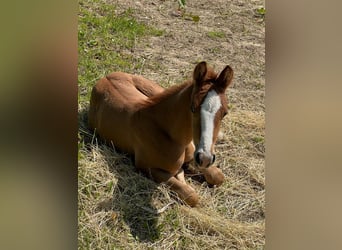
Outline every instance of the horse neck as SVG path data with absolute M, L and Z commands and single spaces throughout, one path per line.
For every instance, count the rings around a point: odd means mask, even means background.
M 191 96 L 193 88 L 193 84 L 184 84 L 185 87 L 166 97 L 158 103 L 154 105 L 153 110 L 154 118 L 157 119 L 157 123 L 162 129 L 168 133 L 169 137 L 178 143 L 186 146 L 191 142 L 192 138 L 192 115 L 190 107 L 191 105 Z

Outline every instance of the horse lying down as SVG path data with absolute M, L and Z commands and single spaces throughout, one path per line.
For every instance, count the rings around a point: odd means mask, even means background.
M 190 206 L 196 206 L 200 198 L 193 188 L 187 184 L 184 177 L 183 164 L 194 160 L 197 168 L 204 176 L 209 184 L 220 186 L 224 180 L 224 175 L 220 169 L 212 165 L 215 160 L 214 147 L 219 131 L 221 121 L 228 111 L 227 105 L 226 90 L 231 83 L 233 76 L 233 71 L 230 66 L 226 66 L 220 74 L 215 73 L 205 62 L 200 62 L 194 69 L 193 78 L 180 85 L 174 86 L 165 90 L 157 84 L 140 76 L 117 72 L 112 73 L 99 80 L 92 90 L 89 111 L 89 126 L 97 132 L 99 136 L 108 142 L 112 142 L 118 148 L 134 156 L 135 167 L 147 174 L 158 183 L 164 182 L 173 190 Z

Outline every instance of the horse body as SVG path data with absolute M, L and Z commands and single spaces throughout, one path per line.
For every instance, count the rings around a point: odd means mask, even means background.
M 184 109 L 184 102 L 190 99 L 192 90 L 191 85 L 184 85 L 167 91 L 161 95 L 162 99 L 158 101 L 158 105 L 154 105 L 154 101 L 148 100 L 139 111 L 135 113 L 132 120 L 135 133 L 135 158 L 137 167 L 143 169 L 163 169 L 173 175 L 176 174 L 185 160 L 185 150 L 191 142 L 192 138 L 192 119 L 190 109 Z
M 139 108 L 139 104 L 142 104 L 148 97 L 162 92 L 164 89 L 155 83 L 141 77 L 119 72 L 115 72 L 99 80 L 92 90 L 91 101 L 89 113 L 89 124 L 91 128 L 96 129 L 97 132 L 101 137 L 109 142 L 112 141 L 116 146 L 130 154 L 134 153 L 134 144 L 132 130 L 128 128 L 132 128 L 132 117 Z
M 222 72 L 219 77 L 202 62 L 196 66 L 194 73 L 194 79 L 178 86 L 165 90 L 157 84 L 140 76 L 136 76 L 120 72 L 115 72 L 99 80 L 93 89 L 91 97 L 89 113 L 89 125 L 104 139 L 108 142 L 112 142 L 117 147 L 126 152 L 134 155 L 135 166 L 150 175 L 155 181 L 167 183 L 184 200 L 191 206 L 195 206 L 198 202 L 198 196 L 193 188 L 185 183 L 184 174 L 181 167 L 183 163 L 191 161 L 196 151 L 196 162 L 201 166 L 208 167 L 214 158 L 212 152 L 213 146 L 205 150 L 193 146 L 192 139 L 197 146 L 203 141 L 201 135 L 201 119 L 202 112 L 196 111 L 204 100 L 209 91 L 213 89 L 213 82 L 220 78 Z M 213 128 L 209 139 L 214 143 L 218 130 Z M 214 112 L 211 126 L 216 127 L 217 120 Z M 216 176 L 223 181 L 222 172 L 218 172 L 212 179 Z M 221 81 L 230 83 L 231 79 L 226 77 Z M 225 107 L 217 106 L 215 112 Z

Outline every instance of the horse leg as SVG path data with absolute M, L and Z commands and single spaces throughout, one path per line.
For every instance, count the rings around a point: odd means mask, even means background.
M 200 170 L 201 172 L 204 176 L 207 182 L 208 183 L 212 185 L 220 186 L 224 181 L 225 178 L 223 173 L 222 170 L 217 167 L 212 165 L 212 166 L 205 168 L 201 168 Z
M 193 159 L 195 148 L 194 144 L 193 143 L 192 141 L 185 149 L 185 154 L 184 163 L 186 163 L 186 164 L 192 161 Z
M 194 166 L 193 161 L 193 157 L 195 149 L 193 142 L 191 142 L 185 149 L 185 155 L 184 162 L 182 166 L 182 168 L 184 171 L 186 175 L 190 175 L 193 179 L 201 183 L 205 181 L 204 175 L 199 171 L 199 169 Z
M 193 142 L 192 142 L 186 147 L 185 152 L 185 158 L 183 166 L 187 173 L 196 176 L 199 181 L 204 181 L 202 175 L 209 184 L 218 186 L 222 184 L 224 181 L 224 175 L 221 170 L 217 167 L 215 166 L 211 166 L 207 168 L 203 168 L 199 169 L 194 167 L 189 164 L 193 160 L 193 156 L 195 149 Z
M 159 169 L 150 169 L 150 172 L 152 177 L 155 181 L 159 183 L 163 182 L 167 184 L 170 188 L 178 194 L 180 198 L 186 202 L 189 205 L 193 207 L 196 206 L 199 200 L 199 197 L 195 190 L 192 187 L 185 183 L 184 174 L 183 172 L 183 176 L 184 182 L 176 178 L 176 177 L 169 173 L 163 170 Z M 182 172 L 178 172 L 177 176 L 181 178 Z
M 181 167 L 178 172 L 175 176 L 178 180 L 185 184 L 186 184 L 184 173 L 184 171 Z

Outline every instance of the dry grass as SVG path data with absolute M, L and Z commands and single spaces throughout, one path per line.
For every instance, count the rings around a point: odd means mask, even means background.
M 186 11 L 200 16 L 200 22 L 197 23 L 171 15 L 177 8 L 177 1 L 137 2 L 115 1 L 116 10 L 124 11 L 131 7 L 129 14 L 139 22 L 151 25 L 162 32 L 157 36 L 147 35 L 148 39 L 136 39 L 131 48 L 119 47 L 126 60 L 122 66 L 117 66 L 114 59 L 107 58 L 106 65 L 101 66 L 101 60 L 97 60 L 93 68 L 85 68 L 93 62 L 87 53 L 81 54 L 81 58 L 86 56 L 88 61 L 81 63 L 80 74 L 89 70 L 98 70 L 98 72 L 90 72 L 80 78 L 79 127 L 79 249 L 262 249 L 265 242 L 265 188 L 264 143 L 265 133 L 264 80 L 264 21 L 254 16 L 255 9 L 262 5 L 263 1 L 220 1 L 210 5 L 208 1 L 187 1 Z M 230 110 L 222 125 L 223 138 L 216 145 L 217 161 L 226 176 L 225 184 L 217 188 L 209 188 L 206 184 L 187 178 L 188 182 L 197 190 L 201 198 L 200 205 L 195 208 L 189 208 L 180 201 L 177 196 L 165 186 L 156 184 L 136 171 L 129 156 L 117 151 L 114 146 L 101 143 L 88 129 L 86 124 L 89 92 L 99 75 L 114 70 L 107 65 L 112 64 L 114 68 L 144 75 L 166 86 L 182 81 L 192 72 L 194 63 L 203 59 L 220 71 L 225 64 L 230 64 L 235 70 L 235 85 L 229 90 Z M 109 1 L 95 1 L 96 8 L 91 9 L 92 1 L 82 0 L 85 7 L 97 13 L 102 13 L 101 5 L 114 5 Z M 141 63 L 131 67 L 129 61 Z M 208 37 L 207 33 L 223 35 Z M 105 49 L 101 55 L 105 57 Z
M 185 205 L 165 186 L 156 184 L 135 171 L 129 158 L 115 151 L 112 147 L 100 144 L 93 143 L 84 155 L 88 156 L 79 160 L 79 248 L 84 249 L 110 249 L 114 248 L 131 249 L 242 249 L 254 249 L 260 247 L 264 244 L 264 181 L 263 174 L 258 169 L 263 168 L 262 162 L 255 162 L 251 160 L 233 168 L 224 168 L 227 179 L 225 184 L 218 188 L 208 188 L 206 184 L 202 184 L 189 180 L 201 196 L 201 202 L 199 208 L 190 208 Z

